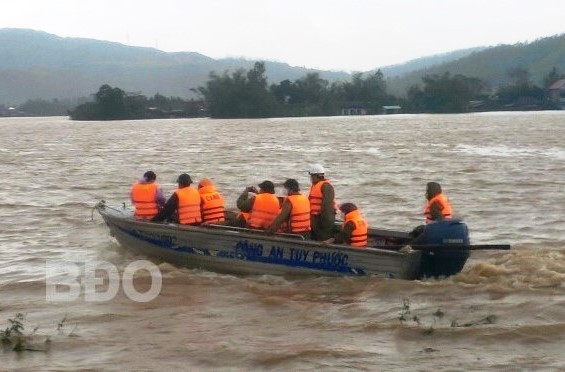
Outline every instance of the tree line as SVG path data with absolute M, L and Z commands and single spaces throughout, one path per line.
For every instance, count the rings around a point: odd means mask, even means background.
M 531 109 L 551 109 L 558 108 L 548 98 L 547 87 L 557 80 L 565 78 L 565 74 L 560 74 L 555 67 L 545 76 L 543 88 L 535 85 L 527 69 L 518 66 L 508 72 L 512 83 L 500 87 L 493 92 L 480 79 L 459 74 L 452 75 L 448 72 L 441 75 L 427 75 L 422 80 L 423 86 L 417 85 L 411 86 L 405 97 L 397 97 L 387 93 L 386 82 L 381 71 L 370 73 L 354 73 L 351 81 L 330 83 L 315 73 L 311 73 L 293 82 L 285 80 L 277 84 L 268 85 L 264 64 L 258 61 L 253 68 L 247 71 L 239 69 L 231 74 L 227 71 L 220 75 L 213 72 L 205 86 L 196 90 L 207 104 L 208 112 L 211 117 L 222 118 L 238 118 L 304 116 L 326 116 L 341 115 L 344 108 L 355 107 L 363 108 L 367 114 L 381 114 L 384 106 L 396 105 L 402 107 L 402 112 L 411 113 L 461 113 L 473 111 Z
M 135 93 L 127 93 L 123 90 L 117 87 L 112 87 L 107 84 L 103 84 L 94 96 L 94 101 L 84 103 L 69 111 L 69 116 L 74 120 L 117 120 L 140 119 L 163 118 L 193 117 L 202 116 L 203 110 L 202 103 L 194 100 L 185 100 L 179 97 L 167 97 L 157 94 L 149 98 L 141 94 Z
M 547 87 L 557 80 L 565 78 L 555 67 L 544 76 L 544 87 L 533 84 L 529 71 L 521 66 L 508 71 L 511 82 L 494 90 L 490 89 L 480 79 L 459 74 L 452 75 L 448 72 L 438 75 L 428 75 L 422 78 L 422 84 L 410 86 L 405 97 L 398 97 L 388 94 L 385 79 L 381 71 L 353 74 L 350 81 L 330 82 L 321 78 L 318 73 L 309 73 L 295 81 L 285 80 L 269 86 L 264 62 L 258 62 L 249 70 L 239 69 L 232 72 L 226 71 L 221 74 L 212 71 L 205 85 L 192 90 L 200 98 L 188 100 L 177 97 L 165 97 L 159 94 L 148 98 L 141 94 L 127 93 L 122 89 L 104 84 L 93 96 L 93 100 L 80 104 L 67 112 L 73 120 L 112 120 L 208 116 L 214 118 L 252 118 L 306 116 L 328 116 L 343 115 L 342 109 L 361 108 L 368 114 L 381 114 L 384 106 L 400 106 L 403 113 L 460 113 L 477 111 L 553 109 L 558 107 L 548 99 Z M 50 106 L 48 101 L 36 100 L 27 102 L 20 107 L 30 111 L 38 107 L 59 114 L 63 106 L 62 102 L 54 100 Z
M 386 83 L 380 70 L 374 73 L 366 74 L 359 73 L 353 74 L 351 81 L 330 83 L 317 73 L 308 73 L 303 77 L 294 81 L 284 80 L 277 84 L 268 85 L 264 63 L 258 61 L 251 70 L 246 71 L 242 69 L 230 73 L 226 70 L 222 75 L 212 72 L 206 85 L 195 90 L 206 103 L 210 117 L 220 118 L 246 118 L 301 116 L 329 116 L 342 114 L 340 109 L 351 106 L 363 107 L 370 114 L 380 114 L 383 105 L 389 103 L 393 104 L 397 102 L 397 98 L 386 95 Z

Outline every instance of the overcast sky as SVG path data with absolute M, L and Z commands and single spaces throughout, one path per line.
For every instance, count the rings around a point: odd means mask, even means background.
M 79 37 L 113 41 L 129 45 L 153 47 L 166 51 L 195 51 L 213 58 L 238 57 L 284 62 L 291 65 L 330 70 L 364 71 L 421 57 L 470 47 L 527 42 L 543 37 L 565 33 L 565 2 L 560 0 L 215 0 L 4 0 L 0 4 L 0 28 L 27 28 L 44 31 L 64 37 Z

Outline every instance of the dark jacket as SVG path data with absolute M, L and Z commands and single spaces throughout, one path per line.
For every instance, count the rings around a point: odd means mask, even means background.
M 247 188 L 238 198 L 236 202 L 236 204 L 237 208 L 243 212 L 247 212 L 248 214 L 252 210 L 255 198 L 255 194 L 248 193 Z
M 339 230 L 340 231 L 336 233 L 335 238 L 335 243 L 338 244 L 347 243 L 345 244 L 350 244 L 351 240 L 351 236 L 356 227 L 354 222 L 352 221 L 348 221 L 343 228 Z
M 161 222 L 171 218 L 175 219 L 175 212 L 177 211 L 178 207 L 179 200 L 176 191 L 167 201 L 164 206 L 156 216 L 151 219 L 152 222 Z

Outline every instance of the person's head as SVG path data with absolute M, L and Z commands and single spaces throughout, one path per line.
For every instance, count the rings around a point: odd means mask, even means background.
M 208 178 L 204 178 L 200 180 L 198 184 L 198 188 L 202 188 L 208 186 L 214 186 L 213 182 Z
M 311 164 L 309 168 L 308 172 L 311 178 L 311 181 L 315 182 L 324 178 L 325 172 L 325 171 L 324 167 L 320 164 Z
M 260 187 L 260 192 L 275 194 L 275 188 L 274 183 L 268 180 L 266 180 L 258 184 L 259 189 Z
M 189 174 L 184 173 L 178 176 L 177 182 L 180 188 L 181 187 L 186 187 L 191 185 L 192 184 L 192 180 Z
M 345 215 L 347 215 L 349 213 L 358 209 L 356 205 L 352 203 L 347 202 L 340 205 L 339 210 Z
M 152 182 L 156 180 L 156 174 L 152 171 L 148 171 L 144 173 L 143 178 L 146 182 Z
M 440 184 L 435 182 L 429 182 L 427 183 L 426 192 L 426 198 L 429 200 L 441 193 L 442 193 L 442 190 Z
M 298 193 L 299 191 L 299 184 L 297 180 L 293 179 L 287 179 L 283 184 L 284 187 L 287 191 L 287 193 Z

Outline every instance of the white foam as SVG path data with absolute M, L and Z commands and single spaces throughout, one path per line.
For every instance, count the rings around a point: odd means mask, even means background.
M 462 145 L 457 145 L 452 151 L 452 152 L 491 157 L 513 157 L 517 158 L 524 157 L 543 157 L 561 160 L 565 159 L 565 150 L 557 148 L 542 149 L 534 148 L 515 148 L 503 145 L 495 146 L 484 146 Z

